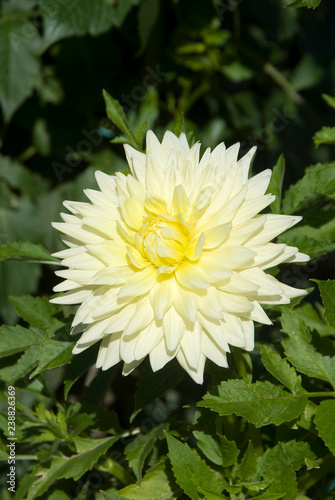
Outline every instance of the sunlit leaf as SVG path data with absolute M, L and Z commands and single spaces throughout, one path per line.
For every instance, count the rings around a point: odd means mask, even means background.
M 251 384 L 245 379 L 224 381 L 216 388 L 215 393 L 208 392 L 199 405 L 204 406 L 222 415 L 229 415 L 234 413 L 244 417 L 250 422 L 254 424 L 258 427 L 272 423 L 279 425 L 286 421 L 290 421 L 299 416 L 303 412 L 307 402 L 307 397 L 303 394 L 292 395 L 269 382 L 258 382 Z

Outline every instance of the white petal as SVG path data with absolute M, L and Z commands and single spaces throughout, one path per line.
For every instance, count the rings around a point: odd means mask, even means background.
M 157 272 L 153 266 L 152 266 L 142 270 L 138 271 L 134 274 L 132 278 L 128 279 L 125 285 L 121 287 L 118 294 L 118 298 L 129 297 L 136 297 L 144 294 L 150 291 L 156 282 L 156 276 Z
M 129 375 L 129 374 L 141 364 L 144 358 L 142 359 L 137 361 L 133 361 L 129 363 L 124 363 L 122 374 L 125 376 Z
M 95 231 L 91 228 L 84 228 L 80 224 L 66 223 L 52 223 L 53 227 L 61 232 L 66 234 L 75 239 L 85 244 L 93 244 L 101 242 L 105 240 Z
M 269 184 L 271 178 L 272 172 L 269 168 L 251 178 L 248 182 L 248 190 L 246 194 L 246 200 L 257 198 L 265 194 Z
M 162 326 L 166 344 L 166 350 L 169 352 L 175 352 L 185 332 L 185 324 L 180 315 L 176 311 L 173 305 L 165 314 L 163 320 Z
M 188 364 L 193 370 L 197 370 L 199 365 L 201 350 L 201 342 L 202 330 L 199 324 L 195 323 L 192 331 L 186 329 L 181 341 L 181 347 L 183 351 Z
M 87 297 L 91 295 L 92 291 L 91 289 L 80 288 L 78 291 L 78 289 L 72 290 L 68 292 L 63 294 L 62 296 L 56 297 L 50 300 L 51 303 L 60 304 L 78 304 L 84 301 Z
M 117 363 L 121 361 L 120 350 L 120 343 L 121 333 L 117 333 L 107 337 L 102 340 L 96 366 L 98 367 L 102 367 L 102 370 L 106 370 L 117 364 Z M 99 358 L 100 352 L 101 350 L 101 358 Z
M 254 321 L 265 324 L 269 325 L 273 324 L 269 317 L 267 315 L 257 301 L 253 301 L 253 309 L 250 314 L 250 318 Z
M 176 278 L 181 285 L 187 288 L 194 289 L 204 289 L 208 288 L 209 284 L 204 273 L 201 268 L 185 261 L 178 266 L 175 272 Z
M 196 383 L 201 384 L 203 383 L 203 375 L 206 357 L 201 353 L 198 366 L 196 370 L 192 369 L 189 365 L 187 361 L 186 357 L 183 351 L 181 349 L 177 354 L 177 359 L 179 363 L 182 367 L 190 376 Z
M 303 218 L 299 216 L 292 216 L 272 214 L 266 215 L 266 221 L 263 230 L 253 237 L 248 240 L 248 245 L 254 246 L 263 244 L 268 242 L 300 221 Z
M 156 347 L 151 351 L 149 356 L 152 369 L 155 372 L 165 366 L 165 364 L 172 360 L 175 356 L 175 352 L 168 352 L 166 348 L 165 340 L 163 338 Z
M 201 313 L 208 318 L 212 319 L 219 320 L 223 318 L 223 307 L 222 302 L 220 299 L 219 294 L 215 287 L 211 286 L 207 290 L 205 296 L 199 298 L 199 304 L 198 308 Z
M 123 332 L 124 336 L 130 336 L 139 331 L 147 327 L 154 319 L 154 312 L 150 303 L 148 295 L 144 297 L 144 298 L 138 301 L 136 305 L 136 309 L 133 315 L 130 319 Z
M 170 277 L 161 281 L 162 282 L 157 282 L 150 292 L 150 301 L 155 314 L 157 320 L 162 320 L 166 312 L 171 306 L 173 302 L 175 293 L 175 286 L 176 286 L 174 277 Z
M 202 342 L 201 349 L 203 354 L 209 359 L 219 366 L 224 367 L 228 367 L 226 352 L 218 347 L 207 334 L 202 334 Z
M 133 317 L 136 311 L 137 303 L 130 303 L 124 307 L 118 312 L 112 316 L 109 320 L 108 326 L 106 328 L 106 333 L 114 333 L 123 331 L 126 327 L 129 322 L 129 318 Z
M 234 220 L 234 224 L 239 224 L 246 223 L 270 204 L 275 200 L 275 196 L 268 194 L 257 198 L 244 201 L 240 208 L 236 214 Z
M 202 314 L 198 313 L 198 318 L 200 323 L 205 331 L 218 346 L 222 351 L 226 352 L 230 352 L 230 350 L 226 339 L 225 330 L 225 326 L 223 320 L 222 322 L 217 320 L 215 321 L 210 321 Z M 224 316 L 225 319 L 228 316 L 227 313 Z
M 232 227 L 232 223 L 227 223 L 215 226 L 205 231 L 205 238 L 204 249 L 212 249 L 217 247 L 221 245 L 227 238 L 230 232 Z
M 148 192 L 161 196 L 164 191 L 164 171 L 158 159 L 152 153 L 148 152 L 146 156 L 145 182 L 145 184 Z
M 243 314 L 249 313 L 253 308 L 252 304 L 248 298 L 243 296 L 233 294 L 222 291 L 220 293 L 220 299 L 222 303 L 224 308 L 227 312 Z
M 193 323 L 196 321 L 197 309 L 198 309 L 199 297 L 194 293 L 181 287 L 177 287 L 176 290 L 174 300 L 174 306 L 179 315 L 186 321 L 189 321 Z
M 154 320 L 147 328 L 140 332 L 136 341 L 134 352 L 134 356 L 136 360 L 142 359 L 146 356 L 151 353 L 151 352 L 159 343 L 163 337 L 163 332 L 161 327 L 157 327 Z
M 124 148 L 128 163 L 131 171 L 137 180 L 143 185 L 145 184 L 145 166 L 146 158 L 145 154 L 139 152 L 129 145 L 124 145 Z

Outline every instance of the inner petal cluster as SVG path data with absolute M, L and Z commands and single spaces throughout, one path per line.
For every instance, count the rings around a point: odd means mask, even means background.
M 143 257 L 145 258 L 158 268 L 158 272 L 172 273 L 181 261 L 183 260 L 188 249 L 189 243 L 192 237 L 192 228 L 183 218 L 181 213 L 176 216 L 165 214 L 156 216 L 148 216 L 144 218 L 143 224 L 139 232 L 135 236 L 135 241 L 136 247 Z

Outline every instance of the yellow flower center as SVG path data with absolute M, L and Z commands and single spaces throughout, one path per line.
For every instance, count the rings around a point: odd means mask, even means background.
M 186 256 L 192 234 L 192 228 L 182 217 L 182 213 L 175 216 L 165 215 L 149 216 L 145 217 L 143 224 L 139 232 L 135 237 L 137 250 L 141 253 L 143 257 L 149 260 L 163 272 L 171 273 Z

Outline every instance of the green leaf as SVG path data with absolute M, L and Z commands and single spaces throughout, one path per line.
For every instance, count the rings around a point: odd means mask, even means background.
M 313 460 L 316 458 L 316 454 L 311 450 L 311 444 L 308 442 L 299 442 L 292 440 L 281 444 L 282 449 L 287 459 L 292 466 L 293 470 L 297 471 L 306 464 L 306 459 Z
M 14 308 L 18 315 L 33 327 L 43 330 L 48 330 L 57 324 L 60 326 L 64 325 L 53 317 L 59 310 L 44 297 L 20 296 L 10 296 L 9 298 L 14 307 Z
M 273 168 L 272 173 L 271 179 L 266 193 L 271 193 L 276 196 L 275 200 L 271 205 L 271 209 L 273 213 L 280 213 L 281 209 L 282 186 L 284 177 L 285 169 L 285 160 L 283 155 L 280 155 L 276 164 Z
M 300 251 L 307 254 L 312 258 L 316 258 L 325 254 L 335 249 L 334 232 L 335 220 L 318 228 L 316 228 L 306 225 L 291 229 L 280 235 L 277 239 L 277 243 L 284 243 L 288 245 L 298 247 Z
M 52 484 L 56 479 L 65 478 L 65 479 L 72 478 L 77 481 L 86 471 L 91 470 L 94 465 L 98 460 L 119 438 L 114 436 L 113 437 L 91 440 L 91 448 L 84 451 L 76 455 L 72 455 L 70 458 L 62 457 L 53 458 L 48 469 L 39 464 L 32 472 L 32 475 L 36 477 L 36 480 L 30 489 L 27 496 L 27 500 L 33 500 L 43 494 Z
M 142 370 L 137 382 L 137 389 L 135 395 L 135 407 L 131 417 L 131 422 L 140 411 L 147 405 L 163 395 L 170 387 L 174 387 L 179 382 L 183 375 L 183 371 L 177 361 L 173 360 L 156 373 L 153 372 L 148 361 L 142 365 Z
M 296 1 L 286 6 L 287 7 L 297 8 L 304 7 L 311 8 L 315 9 L 320 4 L 321 0 L 296 0 Z
M 70 497 L 63 492 L 64 491 L 58 490 L 56 490 L 52 492 L 50 496 L 49 495 L 47 500 L 70 500 Z
M 223 467 L 229 467 L 237 462 L 237 459 L 240 453 L 239 449 L 237 447 L 236 443 L 227 439 L 226 436 L 219 435 L 220 445 L 221 443 L 222 457 L 222 463 Z
M 324 314 L 327 321 L 329 325 L 335 328 L 335 280 L 329 280 L 325 281 L 319 280 L 314 279 L 313 281 L 317 283 L 320 290 L 321 295 L 325 310 Z
M 61 340 L 51 339 L 47 337 L 43 339 L 40 349 L 38 361 L 38 365 L 30 377 L 31 378 L 42 372 L 53 368 L 62 366 L 70 362 L 73 356 L 72 351 L 75 345 L 75 342 L 69 342 L 65 340 Z
M 46 2 L 40 0 L 40 7 L 43 13 L 44 37 L 44 50 L 54 43 L 62 39 L 72 36 L 77 36 L 89 34 L 95 36 L 103 33 L 108 30 L 114 25 L 120 25 L 134 2 L 123 1 L 123 12 L 117 7 L 111 6 L 104 0 L 69 0 L 64 4 L 55 4 L 52 9 Z
M 296 500 L 298 494 L 298 490 L 295 472 L 289 460 L 285 454 L 281 443 L 273 448 L 268 450 L 263 456 L 259 458 L 258 472 L 259 476 L 263 476 L 265 481 L 272 481 L 264 496 L 259 498 L 269 499 L 274 498 L 286 500 Z
M 309 54 L 305 54 L 301 59 L 298 64 L 295 68 L 291 76 L 291 80 L 290 82 L 296 91 L 300 91 L 314 86 L 320 81 L 324 73 L 324 69 L 317 65 L 313 57 Z
M 299 393 L 304 392 L 301 383 L 301 377 L 297 375 L 295 369 L 289 365 L 289 363 L 285 360 L 269 346 L 263 344 L 261 347 L 262 358 L 262 362 L 265 367 L 269 372 L 289 389 L 293 393 Z
M 307 398 L 304 394 L 292 395 L 267 381 L 250 384 L 244 379 L 240 380 L 236 379 L 223 382 L 216 388 L 214 394 L 210 392 L 205 395 L 199 406 L 204 406 L 223 415 L 235 414 L 244 417 L 250 422 L 254 424 L 258 427 L 272 423 L 279 425 L 284 422 L 293 420 L 299 416 L 305 409 L 307 402 Z
M 220 444 L 217 439 L 215 439 L 212 435 L 200 430 L 192 432 L 197 440 L 197 446 L 204 454 L 208 459 L 217 465 L 223 466 L 222 449 Z
M 181 495 L 178 487 L 175 483 L 173 476 L 168 467 L 168 460 L 159 463 L 147 471 L 140 484 L 133 484 L 124 488 L 118 492 L 121 496 L 124 495 L 131 500 L 146 500 L 150 499 L 161 500 L 170 500 L 174 498 L 177 498 Z
M 320 304 L 318 304 L 318 312 L 310 303 L 304 302 L 295 309 L 296 313 L 301 317 L 306 324 L 311 330 L 315 330 L 322 336 L 328 336 L 335 333 L 335 328 L 328 326 L 327 321 L 323 319 L 324 317 L 324 310 Z
M 293 311 L 287 308 L 283 308 L 282 318 L 281 318 L 283 330 L 289 337 L 282 341 L 285 353 L 291 363 L 300 371 L 306 374 L 310 377 L 315 377 L 328 382 L 335 388 L 335 351 L 334 344 L 329 338 L 321 337 L 315 332 L 312 334 L 310 330 L 301 318 Z
M 335 456 L 335 400 L 333 399 L 331 400 L 325 400 L 317 407 L 316 414 L 314 421 L 320 435 L 330 450 Z
M 59 262 L 57 258 L 52 257 L 48 251 L 40 244 L 35 244 L 28 241 L 24 242 L 11 242 L 4 244 L 0 245 L 0 261 L 7 260 L 19 260 L 42 261 Z
M 149 432 L 145 434 L 140 434 L 130 443 L 126 446 L 125 450 L 125 454 L 130 466 L 133 470 L 136 477 L 139 482 L 142 476 L 142 471 L 144 464 L 145 460 L 152 450 L 154 446 L 157 439 L 164 439 L 164 432 L 169 426 L 165 423 L 156 426 Z
M 295 184 L 291 185 L 289 189 L 286 191 L 282 206 L 285 214 L 291 214 L 300 210 L 305 207 L 308 207 L 322 196 L 334 194 L 335 192 L 335 162 L 329 163 L 321 163 L 311 166 L 306 169 L 305 176 Z
M 138 142 L 138 143 L 142 145 L 145 134 L 147 130 L 148 125 L 148 121 L 147 120 L 140 124 L 139 126 L 136 133 L 136 139 Z
M 197 500 L 205 496 L 206 499 L 211 500 L 223 498 L 221 494 L 222 487 L 222 483 L 217 475 L 199 456 L 196 451 L 191 449 L 187 444 L 183 444 L 176 439 L 171 435 L 166 432 L 166 435 L 169 451 L 168 455 L 171 462 L 175 478 L 177 482 L 184 491 L 186 495 L 193 500 Z
M 251 480 L 256 473 L 257 469 L 257 463 L 258 457 L 255 452 L 253 446 L 252 441 L 249 440 L 247 450 L 244 455 L 239 466 L 238 471 L 238 476 L 241 481 Z
M 5 121 L 8 122 L 15 112 L 32 93 L 40 72 L 40 66 L 39 53 L 41 40 L 38 31 L 32 22 L 28 20 L 24 12 L 20 13 L 13 13 L 3 14 L 0 20 L 0 101 L 2 108 Z M 29 32 L 29 37 L 25 34 Z
M 140 48 L 138 54 L 141 54 L 147 45 L 152 29 L 156 22 L 159 14 L 159 0 L 142 0 L 139 6 L 138 13 L 138 30 L 140 42 Z
M 317 147 L 321 144 L 334 144 L 335 142 L 335 127 L 323 127 L 322 129 L 315 133 L 316 134 L 312 137 L 314 142 L 316 147 Z
M 32 197 L 34 197 L 46 191 L 49 186 L 49 182 L 40 175 L 32 171 L 20 163 L 8 157 L 0 155 L 0 178 L 4 180 L 12 189 L 18 190 L 22 193 Z
M 141 146 L 136 139 L 128 123 L 126 116 L 122 107 L 117 100 L 116 100 L 105 90 L 103 90 L 103 95 L 105 102 L 107 115 L 112 122 L 125 134 L 129 141 L 132 146 L 141 151 Z
M 325 100 L 328 105 L 335 109 L 335 97 L 329 96 L 331 95 L 323 94 L 322 95 L 323 99 Z
M 121 497 L 118 493 L 109 493 L 102 491 L 100 491 L 101 495 L 103 496 L 104 500 L 128 500 L 130 499 L 122 495 Z
M 239 82 L 244 81 L 250 79 L 253 75 L 253 71 L 248 67 L 242 64 L 237 60 L 229 64 L 226 64 L 222 66 L 222 71 L 225 76 L 229 79 L 234 82 Z
M 43 339 L 43 335 L 35 330 L 29 329 L 24 328 L 20 326 L 10 326 L 4 325 L 0 327 L 0 358 L 14 354 L 20 352 L 25 351 L 32 346 L 39 346 Z
M 37 362 L 40 350 L 38 346 L 30 346 L 19 359 L 7 366 L 2 367 L 0 370 L 0 379 L 8 383 L 13 383 L 27 374 L 35 367 Z

